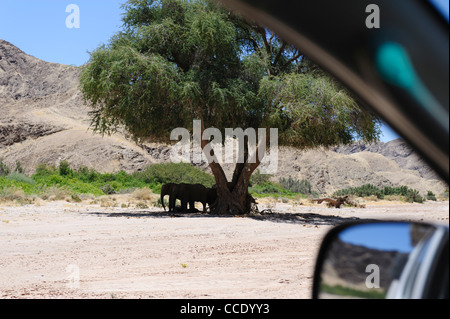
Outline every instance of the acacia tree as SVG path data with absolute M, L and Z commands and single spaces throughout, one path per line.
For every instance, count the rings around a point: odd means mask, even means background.
M 91 117 L 94 130 L 104 134 L 109 134 L 124 126 L 138 142 L 149 141 L 169 142 L 171 131 L 179 127 L 191 129 L 196 118 L 202 121 L 202 127 L 229 128 L 277 128 L 279 132 L 279 144 L 304 149 L 350 143 L 356 138 L 371 141 L 379 137 L 379 122 L 375 116 L 361 107 L 343 87 L 307 60 L 298 49 L 284 41 L 271 31 L 226 10 L 213 2 L 201 0 L 128 0 L 124 5 L 123 30 L 112 37 L 109 43 L 92 52 L 89 63 L 85 65 L 80 78 L 80 87 L 86 102 L 92 106 Z M 251 197 L 247 194 L 250 177 L 260 164 L 259 159 L 252 163 L 248 160 L 248 145 L 246 144 L 244 162 L 236 164 L 232 180 L 228 181 L 220 164 L 213 162 L 209 164 L 216 180 L 218 199 L 214 207 L 216 212 L 222 214 L 243 214 L 249 211 Z M 202 139 L 201 144 L 204 148 L 210 142 Z

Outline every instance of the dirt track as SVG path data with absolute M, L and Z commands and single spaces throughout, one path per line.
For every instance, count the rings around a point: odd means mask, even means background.
M 40 206 L 0 207 L 0 298 L 243 298 L 311 298 L 312 276 L 316 255 L 323 237 L 332 226 L 355 219 L 384 219 L 428 221 L 449 225 L 449 209 L 448 202 L 405 205 L 378 203 L 363 209 L 346 208 L 341 210 L 329 209 L 325 207 L 292 206 L 287 204 L 277 204 L 273 209 L 276 213 L 253 218 L 229 218 L 196 216 L 172 216 L 156 209 L 140 210 L 107 208 L 62 202 L 54 202 Z

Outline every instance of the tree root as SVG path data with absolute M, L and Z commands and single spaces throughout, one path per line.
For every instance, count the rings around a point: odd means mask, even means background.
M 328 202 L 328 207 L 333 207 L 339 209 L 344 205 L 347 205 L 359 208 L 365 208 L 365 205 L 361 204 L 358 203 L 350 198 L 350 196 L 346 196 L 342 197 L 334 198 L 329 198 L 313 199 L 313 202 L 318 202 L 316 203 L 320 204 L 324 202 Z

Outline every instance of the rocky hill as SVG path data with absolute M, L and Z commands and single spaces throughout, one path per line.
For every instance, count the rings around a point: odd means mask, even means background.
M 123 170 L 130 172 L 142 169 L 151 164 L 169 162 L 170 146 L 156 144 L 138 145 L 122 134 L 104 137 L 94 134 L 89 128 L 89 108 L 85 105 L 78 87 L 79 68 L 42 61 L 25 53 L 10 43 L 0 39 L 0 156 L 6 164 L 12 167 L 19 160 L 27 173 L 32 173 L 37 165 L 41 163 L 56 165 L 62 160 L 68 160 L 74 167 L 87 166 L 103 172 Z M 343 188 L 363 185 L 369 183 L 379 186 L 407 185 L 423 193 L 430 190 L 439 195 L 448 187 L 437 178 L 429 167 L 401 140 L 386 143 L 367 145 L 357 144 L 329 150 L 319 150 L 304 152 L 291 148 L 280 148 L 279 171 L 274 179 L 291 176 L 298 179 L 308 179 L 316 191 L 323 193 L 330 193 Z M 226 173 L 232 174 L 229 168 Z

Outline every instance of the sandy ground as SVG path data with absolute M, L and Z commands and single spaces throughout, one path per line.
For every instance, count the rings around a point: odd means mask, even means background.
M 322 238 L 330 228 L 340 223 L 357 219 L 410 220 L 449 224 L 449 202 L 413 204 L 374 203 L 364 209 L 346 208 L 339 210 L 318 206 L 296 206 L 280 203 L 270 207 L 276 213 L 253 218 L 190 216 L 171 216 L 158 209 L 104 208 L 100 206 L 62 202 L 52 202 L 39 206 L 0 207 L 0 298 L 237 298 L 241 299 L 256 298 L 310 298 L 315 260 Z

